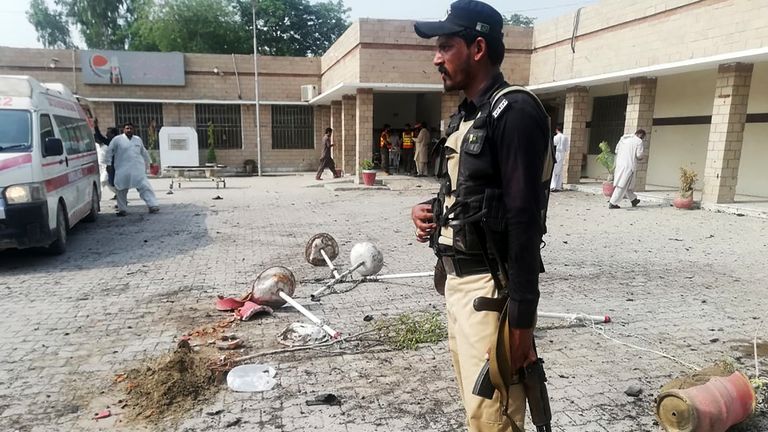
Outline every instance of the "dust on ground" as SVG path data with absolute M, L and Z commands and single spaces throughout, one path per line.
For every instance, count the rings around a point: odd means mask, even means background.
M 162 420 L 178 418 L 199 403 L 207 400 L 218 391 L 217 380 L 217 353 L 209 348 L 194 352 L 187 341 L 182 341 L 176 350 L 150 362 L 144 366 L 131 370 L 125 374 L 124 390 L 127 394 L 125 402 L 126 412 L 126 420 L 154 422 Z

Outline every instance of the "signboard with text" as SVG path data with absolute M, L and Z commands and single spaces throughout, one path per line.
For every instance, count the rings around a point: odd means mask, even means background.
M 165 86 L 185 86 L 184 59 L 183 54 L 178 52 L 165 53 L 99 50 L 81 50 L 80 58 L 83 81 L 86 84 L 126 85 Z

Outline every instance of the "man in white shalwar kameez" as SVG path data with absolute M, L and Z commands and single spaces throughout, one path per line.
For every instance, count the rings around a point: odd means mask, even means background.
M 117 193 L 118 216 L 125 216 L 127 212 L 127 194 L 129 189 L 137 189 L 141 198 L 147 205 L 150 213 L 157 213 L 159 209 L 155 195 L 146 174 L 150 159 L 141 139 L 133 134 L 134 126 L 130 123 L 126 123 L 123 128 L 123 134 L 118 136 L 113 139 L 107 149 L 106 158 L 107 163 L 111 165 L 114 155 L 115 174 L 114 183 Z
M 567 155 L 569 148 L 569 138 L 562 133 L 562 127 L 558 126 L 556 129 L 556 134 L 553 139 L 555 150 L 556 163 L 553 169 L 553 172 L 550 189 L 553 192 L 563 191 L 563 168 L 565 156 Z
M 613 183 L 615 188 L 613 193 L 609 202 L 609 209 L 616 209 L 620 208 L 619 203 L 625 196 L 630 200 L 632 207 L 637 206 L 640 201 L 634 192 L 636 174 L 639 161 L 643 158 L 644 154 L 643 140 L 645 139 L 646 133 L 643 129 L 639 129 L 633 134 L 626 134 L 619 141 L 616 148 L 615 166 Z

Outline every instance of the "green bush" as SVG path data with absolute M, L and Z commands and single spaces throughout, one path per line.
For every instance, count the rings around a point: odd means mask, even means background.
M 366 170 L 372 170 L 374 167 L 372 160 L 368 159 L 364 159 L 361 163 L 360 165 L 361 169 Z
M 599 145 L 601 152 L 596 158 L 596 160 L 599 164 L 605 168 L 608 174 L 608 180 L 612 181 L 615 168 L 615 155 L 612 151 L 607 141 L 602 141 Z

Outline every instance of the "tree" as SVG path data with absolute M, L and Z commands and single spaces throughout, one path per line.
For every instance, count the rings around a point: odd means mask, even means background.
M 312 4 L 307 0 L 257 0 L 256 5 L 258 52 L 263 55 L 292 56 L 322 55 L 348 27 L 347 15 L 349 11 L 341 0 L 320 2 Z M 234 0 L 239 13 L 242 26 L 252 32 L 252 0 Z
M 45 48 L 74 48 L 75 46 L 71 38 L 70 31 L 67 24 L 66 19 L 61 11 L 52 11 L 45 2 L 45 0 L 32 0 L 29 9 L 26 14 L 28 20 L 34 27 L 38 33 L 37 40 L 42 43 Z
M 527 16 L 517 13 L 513 13 L 508 17 L 504 17 L 505 24 L 523 27 L 529 28 L 532 27 L 536 18 L 534 17 Z
M 79 31 L 89 48 L 101 49 L 249 54 L 253 52 L 252 33 L 252 4 L 256 4 L 258 49 L 260 55 L 295 56 L 319 55 L 325 52 L 348 27 L 348 10 L 341 0 L 329 0 L 313 3 L 308 0 L 55 0 L 57 10 L 48 9 L 44 0 L 33 0 L 33 6 L 28 14 L 38 33 L 38 37 L 50 46 L 72 46 L 68 36 L 67 21 Z
M 27 15 L 29 20 L 35 27 L 38 34 L 38 39 L 46 46 L 73 46 L 69 35 L 70 25 L 76 28 L 89 48 L 122 50 L 126 49 L 130 34 L 131 27 L 139 10 L 151 6 L 154 0 L 55 0 L 56 9 L 52 10 L 47 7 L 44 0 L 33 0 Z
M 227 0 L 168 0 L 146 14 L 142 13 L 132 29 L 132 38 L 128 47 L 133 50 L 168 51 L 177 51 L 199 53 L 252 53 L 252 42 L 247 30 L 241 27 L 237 12 Z

